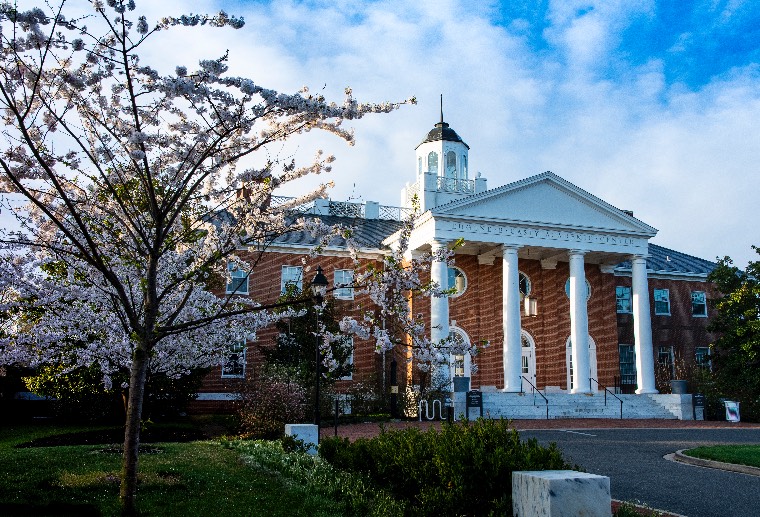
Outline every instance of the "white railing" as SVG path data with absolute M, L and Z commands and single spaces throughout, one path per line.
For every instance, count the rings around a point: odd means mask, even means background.
M 341 217 L 364 218 L 365 215 L 364 204 L 360 203 L 338 202 L 330 201 L 329 206 L 329 215 Z
M 328 215 L 340 217 L 359 218 L 366 218 L 366 205 L 363 203 L 358 203 L 329 201 L 326 206 L 327 210 L 325 213 L 316 201 L 312 201 L 301 205 L 296 205 L 288 208 L 287 211 L 295 213 L 322 215 Z M 379 205 L 379 210 L 378 219 L 400 221 L 409 217 L 412 213 L 412 209 L 408 208 Z M 270 204 L 271 208 L 276 208 L 291 202 L 296 198 L 284 196 L 272 196 Z
M 444 177 L 437 177 L 437 187 L 438 191 L 453 193 L 475 194 L 475 184 L 474 180 L 470 180 Z

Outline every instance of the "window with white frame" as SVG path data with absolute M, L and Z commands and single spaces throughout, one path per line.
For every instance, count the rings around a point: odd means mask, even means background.
M 438 154 L 435 152 L 430 152 L 427 157 L 428 167 L 428 173 L 438 173 Z
M 467 288 L 467 278 L 464 272 L 459 268 L 454 266 L 448 268 L 448 289 L 455 288 L 455 293 L 450 296 L 454 297 L 459 296 L 465 292 Z
M 457 175 L 456 158 L 456 153 L 453 151 L 448 151 L 446 154 L 446 160 L 445 177 L 449 178 L 456 179 Z
M 228 268 L 229 278 L 226 287 L 226 294 L 248 294 L 249 290 L 249 272 L 242 270 L 234 261 L 228 261 Z
M 350 300 L 354 299 L 354 290 L 352 286 L 353 282 L 353 270 L 349 269 L 340 269 L 335 271 L 334 275 L 335 284 L 334 297 L 340 299 L 345 299 Z
M 418 157 L 418 174 L 422 174 L 423 163 L 423 159 L 420 155 L 420 157 Z
M 631 287 L 623 286 L 616 286 L 616 309 L 617 313 L 632 313 L 632 302 Z
M 288 290 L 289 287 L 294 288 L 300 291 L 302 290 L 303 268 L 300 266 L 282 266 L 281 285 L 281 294 L 285 294 Z
M 654 289 L 654 295 L 655 315 L 670 315 L 669 289 Z
M 461 168 L 460 179 L 466 180 L 468 177 L 468 171 L 467 156 L 466 154 L 461 156 Z
M 695 317 L 707 317 L 707 312 L 706 297 L 705 292 L 698 291 L 694 291 L 691 293 L 692 305 L 692 315 Z
M 585 282 L 586 286 L 586 288 L 587 300 L 591 298 L 592 291 L 591 290 L 591 286 L 587 279 Z M 565 285 L 565 292 L 567 297 L 570 298 L 570 278 L 568 278 Z
M 222 366 L 221 378 L 243 378 L 245 375 L 246 351 L 246 344 L 244 340 L 229 345 L 229 352 Z
M 519 272 L 519 280 L 518 284 L 519 286 L 520 298 L 523 299 L 531 294 L 532 287 L 531 282 L 528 276 L 524 272 Z

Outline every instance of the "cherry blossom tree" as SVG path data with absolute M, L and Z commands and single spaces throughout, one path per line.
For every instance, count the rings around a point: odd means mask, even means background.
M 314 219 L 292 217 L 292 208 L 324 195 L 330 183 L 281 205 L 272 203 L 272 195 L 304 176 L 329 172 L 334 157 L 317 152 L 314 162 L 300 168 L 293 160 L 254 159 L 269 147 L 315 129 L 329 132 L 351 144 L 354 136 L 342 123 L 397 108 L 400 103 L 365 104 L 357 102 L 349 89 L 340 105 L 303 90 L 292 95 L 275 92 L 245 78 L 229 75 L 226 56 L 200 61 L 197 67 L 178 66 L 168 75 L 140 61 L 139 53 L 152 43 L 154 34 L 181 26 L 242 27 L 244 21 L 222 12 L 213 16 L 190 15 L 150 21 L 144 16 L 133 16 L 134 0 L 91 0 L 91 10 L 74 18 L 64 14 L 65 1 L 55 8 L 20 11 L 12 4 L 0 2 L 0 104 L 4 124 L 0 132 L 0 192 L 27 200 L 23 210 L 5 206 L 17 216 L 19 230 L 0 230 L 0 312 L 4 317 L 0 341 L 0 364 L 98 366 L 107 387 L 116 371 L 129 371 L 127 414 L 120 495 L 124 514 L 135 514 L 140 428 L 147 371 L 178 377 L 193 369 L 222 363 L 229 343 L 254 338 L 257 330 L 289 314 L 245 296 L 215 294 L 214 283 L 232 282 L 231 269 L 250 273 L 257 263 L 240 259 L 238 250 L 266 251 L 268 243 L 287 232 L 309 230 L 325 242 L 337 235 L 350 239 L 350 229 L 329 227 Z M 425 337 L 425 326 L 409 312 L 409 295 L 447 296 L 446 288 L 421 279 L 426 259 L 448 260 L 451 256 L 410 259 L 405 246 L 414 223 L 409 218 L 382 268 L 369 268 L 357 276 L 357 287 L 365 290 L 379 309 L 360 320 L 344 320 L 342 331 L 376 340 L 378 352 L 400 344 L 412 347 L 421 368 L 444 366 L 450 353 L 476 353 L 475 347 L 459 350 Z M 382 318 L 395 321 L 393 329 L 379 324 Z M 325 366 L 335 362 L 325 353 Z
M 0 191 L 26 199 L 24 211 L 14 210 L 21 229 L 1 234 L 0 289 L 4 294 L 2 311 L 10 314 L 19 303 L 38 311 L 23 332 L 5 333 L 0 342 L 0 363 L 99 365 L 107 385 L 116 370 L 129 369 L 129 389 L 120 498 L 125 513 L 135 513 L 139 434 L 147 370 L 180 376 L 192 368 L 221 363 L 228 343 L 252 336 L 278 316 L 248 297 L 215 295 L 208 287 L 215 277 L 230 278 L 229 266 L 249 272 L 252 265 L 239 260 L 236 251 L 251 246 L 263 250 L 277 235 L 306 228 L 310 222 L 288 218 L 289 207 L 325 196 L 325 186 L 283 205 L 271 206 L 271 193 L 306 175 L 329 172 L 333 158 L 318 152 L 313 163 L 299 168 L 294 162 L 271 159 L 256 167 L 245 161 L 269 145 L 315 129 L 328 131 L 351 144 L 353 134 L 342 127 L 343 121 L 395 109 L 399 104 L 365 104 L 355 101 L 349 89 L 341 105 L 304 91 L 289 95 L 267 89 L 249 79 L 227 75 L 226 56 L 200 62 L 196 69 L 180 66 L 167 76 L 141 61 L 138 54 L 156 33 L 181 26 L 243 27 L 243 20 L 228 15 L 167 17 L 154 22 L 133 14 L 134 0 L 92 0 L 90 12 L 76 18 L 64 13 L 64 2 L 52 10 L 21 11 L 9 3 L 0 4 L 0 105 L 4 124 L 0 154 Z

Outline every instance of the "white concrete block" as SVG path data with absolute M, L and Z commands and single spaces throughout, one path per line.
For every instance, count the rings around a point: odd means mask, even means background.
M 318 437 L 318 426 L 311 424 L 285 424 L 285 432 L 286 436 L 292 436 L 297 439 L 302 440 L 307 447 L 308 445 L 308 450 L 309 454 L 316 455 L 317 453 Z
M 515 517 L 611 517 L 611 507 L 610 484 L 608 477 L 568 470 L 557 470 L 553 471 L 524 471 L 512 472 L 512 487 L 513 513 Z

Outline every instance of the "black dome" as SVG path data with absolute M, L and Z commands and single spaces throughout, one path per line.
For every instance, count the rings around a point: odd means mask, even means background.
M 446 141 L 461 142 L 468 149 L 470 148 L 453 129 L 449 127 L 449 124 L 442 121 L 435 124 L 435 128 L 431 129 L 423 140 L 417 147 L 427 142 L 442 141 L 440 140 Z

